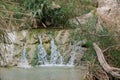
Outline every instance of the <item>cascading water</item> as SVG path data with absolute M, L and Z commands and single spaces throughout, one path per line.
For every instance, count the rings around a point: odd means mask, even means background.
M 39 40 L 40 44 L 39 44 L 37 49 L 38 63 L 39 66 L 74 66 L 74 63 L 76 52 L 72 51 L 71 53 L 71 57 L 67 64 L 64 64 L 64 60 L 63 57 L 59 51 L 56 45 L 55 44 L 54 40 L 51 36 L 51 43 L 50 41 L 51 49 L 51 54 L 49 55 L 47 55 L 47 53 L 42 43 L 42 39 L 41 35 L 38 36 Z M 24 44 L 23 50 L 22 54 L 21 61 L 18 65 L 18 67 L 26 68 L 30 68 L 31 67 L 28 62 L 26 54 L 26 44 Z
M 38 46 L 38 54 L 37 52 L 38 56 L 38 63 L 40 63 L 39 67 L 40 66 L 74 66 L 74 61 L 76 52 L 75 54 L 74 52 L 72 56 L 71 54 L 71 57 L 67 64 L 63 64 L 64 60 L 63 57 L 57 48 L 57 46 L 56 46 L 53 38 L 51 38 L 51 43 L 50 41 L 51 49 L 51 53 L 49 57 L 50 57 L 48 60 L 47 56 L 48 56 L 44 47 L 42 43 L 42 39 L 40 34 L 39 38 L 40 44 Z
M 75 57 L 76 53 L 77 52 L 73 51 L 72 50 L 70 58 L 67 64 L 68 65 L 73 66 L 74 64 Z M 75 49 L 75 45 L 71 47 L 73 48 L 72 49 L 76 50 Z
M 38 51 L 37 55 L 38 53 L 39 62 L 40 64 L 44 64 L 44 65 L 48 64 L 47 55 L 46 51 L 43 45 L 42 46 L 42 41 L 41 36 L 42 35 L 38 36 L 40 44 L 38 46 Z
M 52 39 L 51 42 L 51 51 L 50 60 L 50 64 L 63 64 L 63 57 L 57 49 L 57 47 L 54 42 L 54 39 Z
M 26 54 L 26 44 L 24 44 L 24 46 L 22 54 L 21 61 L 18 65 L 18 67 L 26 68 L 30 68 L 32 66 L 30 66 L 26 57 L 27 57 Z
M 74 65 L 74 63 L 76 52 L 72 51 L 74 52 L 70 52 L 72 53 L 71 56 L 70 60 L 68 61 L 67 65 L 72 66 Z

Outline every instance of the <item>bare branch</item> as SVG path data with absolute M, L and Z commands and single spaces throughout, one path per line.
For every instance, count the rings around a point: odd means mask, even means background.
M 103 68 L 106 72 L 111 74 L 112 76 L 117 78 L 120 79 L 120 69 L 118 68 L 111 67 L 110 64 L 109 66 L 105 59 L 101 49 L 99 47 L 96 43 L 93 43 L 94 48 L 96 52 L 98 59 L 98 60 Z

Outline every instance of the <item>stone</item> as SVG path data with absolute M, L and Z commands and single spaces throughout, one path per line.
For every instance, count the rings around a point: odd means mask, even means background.
M 70 38 L 69 40 L 70 35 L 70 31 L 68 30 L 62 30 L 58 32 L 58 34 L 55 39 L 57 43 L 58 44 L 62 45 L 68 42 L 69 42 Z
M 63 56 L 64 55 L 66 54 L 65 51 L 69 49 L 69 45 L 70 37 L 71 33 L 70 35 L 70 30 L 60 30 L 55 38 L 55 40 L 58 46 L 58 48 Z
M 88 20 L 94 16 L 92 12 L 91 12 L 89 13 L 88 13 L 79 17 L 76 17 L 81 24 L 86 24 L 84 23 L 88 22 Z
M 70 60 L 71 56 L 71 54 L 72 56 L 74 52 L 75 54 L 75 65 L 79 65 L 82 58 L 84 54 L 84 50 L 85 51 L 81 46 L 84 42 L 80 43 L 82 42 L 79 42 L 73 45 L 69 45 L 69 47 L 65 50 L 64 54 L 65 58 L 64 56 L 65 62 L 68 62 Z
M 4 45 L 4 43 L 1 43 L 0 46 L 0 54 L 2 58 L 2 60 L 0 62 L 1 62 L 1 66 L 8 66 L 9 65 L 10 67 L 13 62 L 13 57 L 15 53 L 14 52 L 14 46 L 15 48 L 14 44 L 8 44 Z
M 47 34 L 43 33 L 45 34 L 42 34 L 42 41 L 43 43 L 47 43 L 50 42 L 51 39 L 50 38 Z
M 97 17 L 98 15 L 99 20 L 100 20 L 104 21 L 107 25 L 109 30 L 113 30 L 117 32 L 119 32 L 120 30 L 120 6 L 118 0 L 98 0 Z
M 26 43 L 27 57 L 29 63 L 31 63 L 35 55 L 35 52 L 39 44 L 38 35 L 40 35 L 40 32 L 34 31 L 36 32 L 32 31 L 17 31 L 19 32 L 10 33 L 9 37 L 12 37 L 11 42 L 12 43 L 0 43 L 0 67 L 3 66 L 16 66 L 20 63 L 21 59 L 21 56 L 23 51 L 23 47 L 24 45 L 22 44 Z M 58 47 L 58 49 L 63 56 L 65 57 L 65 59 L 66 63 L 69 59 L 71 54 L 69 54 L 73 51 L 77 53 L 76 58 L 76 63 L 78 63 L 82 56 L 82 54 L 80 50 L 80 49 L 76 48 L 78 47 L 85 42 L 82 43 L 82 42 L 77 43 L 76 47 L 75 48 L 77 49 L 73 49 L 73 47 L 71 47 L 70 40 L 70 36 L 72 31 L 70 30 L 61 30 L 55 33 L 56 36 L 55 37 L 55 43 Z M 51 47 L 50 43 L 51 39 L 50 35 L 46 34 L 47 33 L 42 33 L 41 35 L 43 44 L 49 56 L 51 52 L 51 50 L 50 52 Z
M 61 8 L 61 6 L 57 4 L 53 1 L 51 7 L 51 9 L 55 10 L 53 9 L 57 9 Z
M 69 20 L 70 24 L 80 25 L 81 24 L 86 24 L 84 23 L 88 22 L 88 20 L 94 16 L 92 12 L 85 14 L 81 16 L 79 16 Z
M 31 62 L 34 57 L 34 56 L 37 46 L 36 44 L 32 44 L 32 46 L 30 43 L 28 46 L 27 44 L 27 49 L 28 61 Z

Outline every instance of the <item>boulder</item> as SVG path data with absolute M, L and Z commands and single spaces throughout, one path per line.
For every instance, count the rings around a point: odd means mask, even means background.
M 111 29 L 117 32 L 119 32 L 120 30 L 120 1 L 118 0 L 98 0 L 98 4 L 97 13 L 99 20 L 101 20 L 107 24 L 109 31 Z
M 79 16 L 69 20 L 69 23 L 72 24 L 76 25 L 85 24 L 87 23 L 89 19 L 93 17 L 95 15 L 91 12 L 86 14 L 85 14 L 81 16 Z

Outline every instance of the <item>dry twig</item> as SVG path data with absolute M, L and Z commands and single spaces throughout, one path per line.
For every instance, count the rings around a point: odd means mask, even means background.
M 93 43 L 94 48 L 96 52 L 98 59 L 98 60 L 103 68 L 106 72 L 111 74 L 112 76 L 117 78 L 120 79 L 120 69 L 118 68 L 111 67 L 106 61 L 102 52 L 102 51 L 96 43 Z

